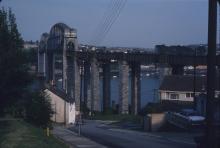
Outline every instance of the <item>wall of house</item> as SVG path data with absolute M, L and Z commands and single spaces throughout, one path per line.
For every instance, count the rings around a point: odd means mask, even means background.
M 67 102 L 60 97 L 55 94 L 47 89 L 46 88 L 45 93 L 48 95 L 51 102 L 52 107 L 55 112 L 51 118 L 51 120 L 57 123 L 67 123 L 65 124 L 75 123 L 75 103 L 71 104 Z
M 145 116 L 144 121 L 144 130 L 146 131 L 150 131 L 154 132 L 159 130 L 165 123 L 166 121 L 165 117 L 165 113 L 155 113 L 151 114 L 147 114 L 149 115 Z
M 75 107 L 75 103 L 72 104 L 68 103 L 66 104 L 68 104 L 67 107 L 67 112 L 66 110 L 67 114 L 67 120 L 68 118 L 67 123 L 70 124 L 74 124 L 75 122 L 76 112 Z
M 184 92 L 170 91 L 159 91 L 160 100 L 175 100 L 184 101 L 188 101 L 192 102 L 193 100 L 193 94 L 192 96 L 193 92 Z M 178 99 L 175 99 L 171 98 L 172 93 L 173 94 L 177 94 L 179 96 Z M 187 95 L 187 94 L 191 93 L 189 94 L 191 94 L 189 98 Z

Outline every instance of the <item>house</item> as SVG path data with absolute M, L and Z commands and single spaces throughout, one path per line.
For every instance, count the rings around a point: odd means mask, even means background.
M 57 89 L 54 87 L 49 87 L 51 88 L 46 88 L 44 91 L 50 100 L 54 113 L 52 117 L 51 118 L 52 121 L 56 123 L 72 124 L 75 123 L 76 112 L 75 107 L 75 103 L 70 103 L 68 100 L 66 93 L 62 92 L 61 90 Z
M 163 101 L 167 101 L 165 100 L 172 101 L 191 102 L 193 102 L 194 94 L 194 89 L 195 91 L 195 96 L 197 96 L 202 93 L 206 93 L 206 77 L 198 76 L 195 77 L 195 82 L 194 80 L 194 76 L 190 75 L 186 75 L 182 76 L 178 75 L 174 75 L 170 76 L 165 76 L 160 86 L 158 91 L 160 100 Z M 220 93 L 219 85 L 220 84 L 216 83 L 216 95 L 217 97 Z M 216 82 L 219 82 L 217 79 Z

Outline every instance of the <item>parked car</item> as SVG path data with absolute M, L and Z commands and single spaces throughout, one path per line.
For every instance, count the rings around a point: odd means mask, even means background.
M 193 127 L 203 127 L 205 123 L 205 117 L 198 115 L 196 111 L 189 109 L 184 109 L 179 112 L 167 112 L 166 117 L 168 122 L 180 128 L 187 129 L 191 129 Z

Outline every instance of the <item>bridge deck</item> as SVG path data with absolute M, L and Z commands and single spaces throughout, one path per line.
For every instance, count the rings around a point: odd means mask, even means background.
M 166 55 L 150 53 L 134 53 L 114 52 L 103 52 L 85 51 L 87 52 L 81 51 L 68 51 L 68 56 L 72 56 L 72 55 L 76 54 L 77 57 L 82 60 L 88 60 L 94 57 L 98 59 L 98 61 L 104 61 L 115 60 L 120 61 L 124 60 L 128 62 L 134 62 L 142 64 L 151 64 L 156 63 L 160 64 L 179 65 L 206 65 L 207 63 L 207 56 L 199 56 L 179 55 Z M 216 56 L 216 65 L 219 66 L 220 66 L 220 56 Z

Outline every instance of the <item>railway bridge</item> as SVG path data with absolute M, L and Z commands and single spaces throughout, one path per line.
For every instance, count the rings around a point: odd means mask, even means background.
M 38 74 L 45 78 L 45 82 L 51 86 L 60 88 L 68 97 L 69 102 L 74 103 L 76 111 L 80 111 L 81 99 L 90 111 L 107 111 L 110 107 L 110 91 L 111 85 L 110 81 L 111 77 L 110 73 L 112 61 L 116 61 L 119 67 L 119 112 L 122 114 L 129 114 L 129 71 L 131 74 L 131 114 L 137 114 L 140 108 L 140 83 L 140 79 L 141 65 L 156 64 L 166 64 L 172 66 L 172 74 L 183 74 L 183 67 L 189 65 L 207 65 L 207 57 L 205 56 L 168 55 L 163 55 L 154 53 L 140 52 L 108 52 L 104 50 L 93 50 L 94 48 L 85 51 L 80 49 L 77 37 L 77 30 L 70 27 L 62 23 L 56 23 L 51 29 L 49 33 L 43 33 L 41 37 L 38 54 Z M 100 69 L 102 69 L 103 75 L 103 99 L 101 104 L 99 79 Z M 216 55 L 216 65 L 220 65 L 220 58 Z

